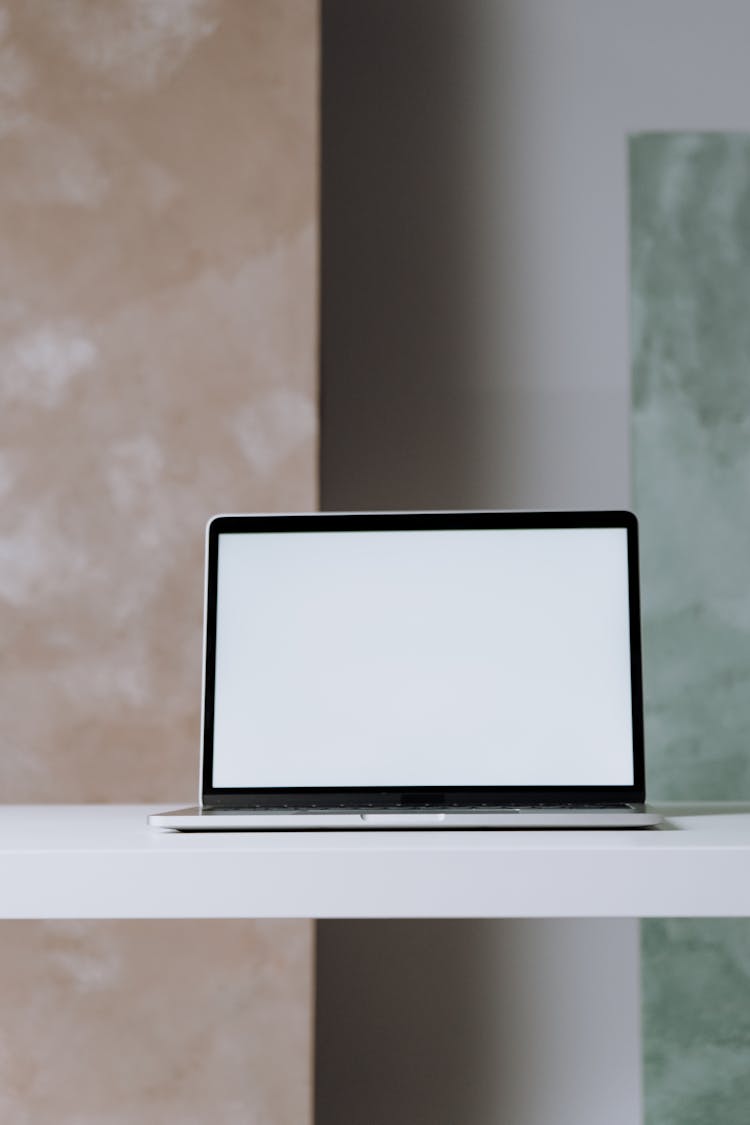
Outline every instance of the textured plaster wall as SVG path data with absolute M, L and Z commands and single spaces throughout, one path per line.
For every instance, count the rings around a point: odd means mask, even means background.
M 203 524 L 217 510 L 308 509 L 316 505 L 317 6 L 308 0 L 16 0 L 0 7 L 0 630 L 0 798 L 4 801 L 181 801 L 193 799 L 197 782 Z M 129 923 L 4 924 L 0 976 L 0 1117 L 19 1122 L 304 1122 L 309 1103 L 310 928 L 307 923 Z
M 636 507 L 641 520 L 648 792 L 653 799 L 750 800 L 750 520 L 750 138 L 745 134 L 644 134 L 630 140 L 634 471 Z M 644 1007 L 647 1114 L 649 1125 L 745 1125 L 750 1101 L 750 925 L 743 921 L 651 921 L 643 925 Z

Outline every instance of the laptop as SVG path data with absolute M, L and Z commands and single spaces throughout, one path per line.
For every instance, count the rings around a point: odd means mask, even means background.
M 198 806 L 149 816 L 151 826 L 182 830 L 643 828 L 662 819 L 645 802 L 638 570 L 637 520 L 630 512 L 421 512 L 218 515 L 207 526 L 201 777 Z

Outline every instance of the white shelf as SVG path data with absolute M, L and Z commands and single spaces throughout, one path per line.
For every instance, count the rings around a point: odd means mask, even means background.
M 149 829 L 145 816 L 168 806 L 5 806 L 0 809 L 0 918 L 263 917 L 370 918 L 382 917 L 491 918 L 561 918 L 750 915 L 750 804 L 665 806 L 669 819 L 664 829 L 621 832 L 402 832 L 182 834 Z

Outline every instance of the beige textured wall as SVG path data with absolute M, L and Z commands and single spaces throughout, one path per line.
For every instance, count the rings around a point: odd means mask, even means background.
M 193 799 L 197 783 L 203 524 L 214 511 L 308 509 L 316 504 L 317 0 L 15 0 L 0 8 L 0 568 L 0 798 L 5 801 L 179 801 Z M 311 931 L 308 923 L 145 923 L 7 924 L 0 929 L 3 955 L 0 977 L 0 1119 L 16 1122 L 216 1122 L 301 1123 L 308 1119 Z

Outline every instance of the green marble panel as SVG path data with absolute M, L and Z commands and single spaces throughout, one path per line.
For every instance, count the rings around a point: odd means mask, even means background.
M 744 134 L 641 134 L 630 139 L 634 496 L 641 523 L 648 788 L 651 799 L 750 799 L 750 138 Z M 750 1119 L 750 922 L 710 921 L 653 921 L 643 924 L 643 958 L 646 1119 L 648 1125 L 745 1125 Z

